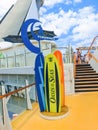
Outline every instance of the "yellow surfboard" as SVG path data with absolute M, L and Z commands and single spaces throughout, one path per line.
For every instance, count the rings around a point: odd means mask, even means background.
M 54 53 L 54 54 L 56 57 L 57 58 L 60 69 L 60 76 L 61 90 L 61 106 L 65 106 L 65 88 L 64 75 L 64 69 L 63 62 L 62 53 L 58 50 L 57 49 Z
M 61 93 L 60 78 L 60 73 L 57 59 L 56 58 L 53 54 L 50 54 L 45 57 L 44 72 L 44 82 L 45 92 L 46 106 L 46 110 L 49 112 L 61 112 Z

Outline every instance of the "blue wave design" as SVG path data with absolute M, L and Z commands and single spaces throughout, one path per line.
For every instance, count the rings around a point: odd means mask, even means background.
M 39 75 L 41 83 L 39 84 L 42 98 L 44 109 L 46 107 L 45 100 L 45 96 L 43 95 L 44 93 L 43 94 L 44 90 L 44 81 L 43 72 L 44 74 L 43 69 L 44 69 L 43 66 L 44 66 L 42 60 L 40 56 L 40 61 L 41 65 L 38 67 L 39 73 L 40 77 Z
M 45 111 L 46 109 L 45 92 L 44 94 L 44 57 L 42 53 L 41 53 L 37 55 L 35 63 L 35 75 L 36 87 L 38 98 L 39 105 L 40 109 L 40 111 Z
M 30 19 L 26 21 L 25 21 L 22 26 L 21 31 L 21 36 L 23 41 L 25 45 L 31 52 L 39 54 L 40 52 L 40 48 L 33 45 L 30 41 L 28 37 L 28 33 L 27 33 L 29 25 L 33 24 L 32 25 L 32 27 L 33 27 L 35 23 L 39 22 L 41 22 L 35 19 Z M 38 41 L 40 40 L 36 37 L 38 36 L 34 36 L 37 38 L 34 40 L 38 40 Z

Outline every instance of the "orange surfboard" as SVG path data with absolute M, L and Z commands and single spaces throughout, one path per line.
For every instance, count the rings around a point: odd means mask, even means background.
M 65 104 L 65 89 L 64 76 L 64 69 L 63 62 L 62 53 L 58 50 L 57 49 L 54 53 L 54 54 L 58 61 L 60 72 L 61 86 L 61 106 L 64 106 Z

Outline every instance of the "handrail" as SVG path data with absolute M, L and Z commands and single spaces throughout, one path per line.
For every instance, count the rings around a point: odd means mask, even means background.
M 92 55 L 90 51 L 96 39 L 97 37 L 98 39 L 98 36 L 96 36 L 92 39 L 94 40 L 92 41 L 90 46 L 86 55 L 88 55 L 90 61 L 91 57 L 98 63 L 98 61 L 94 55 Z
M 98 63 L 98 59 L 91 53 L 89 51 L 89 56 L 92 58 Z
M 92 45 L 93 45 L 95 40 L 96 40 L 97 37 L 98 39 L 98 36 L 97 36 L 93 38 L 93 41 L 92 41 L 87 53 L 89 53 L 89 52 L 91 49 Z
M 0 100 L 1 99 L 3 98 L 11 95 L 23 90 L 32 86 L 36 84 L 34 83 L 29 85 L 28 85 L 22 88 L 16 90 L 8 93 L 0 96 Z

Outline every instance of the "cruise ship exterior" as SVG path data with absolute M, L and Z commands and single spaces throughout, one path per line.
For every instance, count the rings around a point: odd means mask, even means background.
M 12 85 L 12 90 L 15 85 L 17 88 L 25 86 L 25 80 L 27 79 L 29 83 L 30 84 L 35 82 L 34 78 L 35 70 L 34 72 L 35 62 L 36 54 L 35 54 L 31 52 L 25 47 L 23 43 L 16 43 L 18 44 L 13 44 L 12 46 L 8 48 L 0 49 L 1 56 L 0 59 L 0 80 L 5 82 L 6 85 L 11 87 Z M 42 47 L 41 48 L 44 55 L 44 56 L 52 52 L 52 48 L 56 47 L 55 43 L 54 42 L 46 41 L 42 41 L 41 43 Z M 33 42 L 36 46 L 38 44 L 37 42 L 33 40 Z
M 6 88 L 6 92 L 12 91 L 12 90 L 20 88 L 26 85 L 24 80 L 28 80 L 29 85 L 30 84 L 35 82 L 35 78 L 34 76 L 35 72 L 34 70 L 36 54 L 33 53 L 28 50 L 23 43 L 20 35 L 18 35 L 21 27 L 21 25 L 25 18 L 26 21 L 30 17 L 31 11 L 32 13 L 32 18 L 35 19 L 39 19 L 39 10 L 42 5 L 44 1 L 42 0 L 31 0 L 27 1 L 22 0 L 18 0 L 14 7 L 12 8 L 11 13 L 9 12 L 8 16 L 5 17 L 0 26 L 0 30 L 2 30 L 2 27 L 5 26 L 5 27 L 3 30 L 3 32 L 0 32 L 0 37 L 2 37 L 4 38 L 0 41 L 3 42 L 5 44 L 12 43 L 12 45 L 8 47 L 4 48 L 0 48 L 0 81 L 4 81 Z M 56 45 L 54 41 L 44 40 L 39 42 L 41 42 L 41 51 L 43 52 L 44 56 L 52 52 Z M 45 31 L 44 29 L 44 37 L 48 37 L 52 38 L 52 37 L 56 36 L 53 31 Z M 31 37 L 30 38 L 31 42 L 36 46 L 38 46 L 38 42 Z M 33 100 L 35 100 L 35 89 L 30 91 L 33 92 L 32 97 Z M 8 18 L 9 20 L 12 16 L 14 20 L 15 18 L 17 19 L 10 23 L 10 20 L 8 23 Z M 23 9 L 22 9 L 18 6 L 23 6 Z M 12 26 L 15 30 L 8 28 L 12 28 Z M 19 10 L 17 11 L 16 9 L 18 8 Z M 29 31 L 28 34 L 29 36 Z M 28 3 L 28 7 L 27 5 Z M 24 13 L 23 11 L 24 9 Z M 7 27 L 7 31 L 6 29 Z
M 23 22 L 30 18 L 39 19 L 39 9 L 43 4 L 45 0 L 17 0 L 16 4 L 11 7 L 11 8 L 1 21 L 0 28 L 0 43 L 10 45 L 10 46 L 0 48 L 0 130 L 28 130 L 26 129 L 33 130 L 31 129 L 38 130 L 42 129 L 45 130 L 50 130 L 54 129 L 59 130 L 71 129 L 78 130 L 82 130 L 86 128 L 90 130 L 94 129 L 94 130 L 98 129 L 97 117 L 98 105 L 98 101 L 96 100 L 98 97 L 98 47 L 94 45 L 97 41 L 98 35 L 94 38 L 91 44 L 88 48 L 88 53 L 86 54 L 89 58 L 88 63 L 81 63 L 77 64 L 76 60 L 76 56 L 77 55 L 73 54 L 71 44 L 66 49 L 66 56 L 65 61 L 67 58 L 67 63 L 64 64 L 64 78 L 65 86 L 65 105 L 68 108 L 65 117 L 62 116 L 63 119 L 57 117 L 54 121 L 50 121 L 54 119 L 51 119 L 42 117 L 37 100 L 37 97 L 35 85 L 35 62 L 36 54 L 33 53 L 26 48 L 21 38 L 20 31 Z M 54 41 L 50 40 L 41 40 L 41 50 L 44 56 L 50 53 L 54 52 L 57 47 Z M 44 37 L 53 38 L 57 35 L 52 31 L 43 30 L 44 34 Z M 38 41 L 31 37 L 29 30 L 28 35 L 31 41 L 34 46 L 38 46 Z M 91 52 L 93 45 L 95 49 L 93 55 Z M 32 17 L 30 16 L 32 11 Z M 77 48 L 80 49 L 82 48 Z
M 9 35 L 19 35 L 22 24 L 24 21 L 30 18 L 33 19 L 31 18 L 35 19 L 39 19 L 39 10 L 40 8 L 43 4 L 44 0 L 17 0 L 17 3 L 16 1 L 15 6 L 14 4 L 6 15 L 5 13 L 5 15 L 2 19 L 0 25 L 0 41 L 4 40 L 1 38 L 3 38 Z

